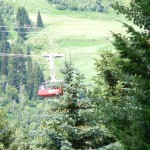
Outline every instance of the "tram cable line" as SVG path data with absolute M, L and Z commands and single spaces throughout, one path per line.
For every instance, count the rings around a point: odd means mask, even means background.
M 22 28 L 28 29 L 32 29 L 30 28 L 37 29 L 45 29 L 45 27 L 41 27 L 31 26 L 21 26 L 17 25 L 19 26 L 0 26 L 0 28 L 13 28 L 18 29 L 16 28 L 21 28 L 24 29 Z M 87 29 L 83 28 L 85 29 L 82 28 L 81 30 L 95 30 L 94 28 L 92 29 Z M 101 31 L 104 31 L 100 29 L 98 29 Z M 77 25 L 77 27 L 78 27 L 78 26 Z M 68 30 L 68 27 L 67 28 Z M 97 31 L 98 30 L 96 30 L 96 31 Z
M 48 54 L 37 55 L 36 53 L 35 55 L 32 54 L 31 55 L 27 55 L 27 54 L 11 54 L 11 53 L 0 53 L 0 56 L 4 56 L 5 57 L 5 56 L 8 56 L 9 57 L 9 56 L 14 56 L 14 57 L 39 57 L 39 58 L 42 58 L 43 57 L 43 55 L 48 55 Z M 97 56 L 98 54 L 94 54 L 94 53 L 93 54 L 90 54 L 90 53 L 89 54 L 83 54 L 81 53 L 81 54 L 73 54 L 73 56 L 91 56 L 92 55 L 92 56 Z M 63 55 L 58 53 L 58 54 L 53 53 L 54 57 L 58 58 L 58 57 L 61 57 Z M 67 54 L 64 54 L 63 56 L 67 55 Z M 69 54 L 68 54 L 69 55 Z M 57 56 L 58 55 L 58 56 Z
M 38 27 L 34 26 L 36 27 L 32 26 L 0 26 L 0 28 L 15 28 L 16 29 L 20 28 L 29 29 L 27 28 L 31 29 L 29 28 L 33 29 L 31 28 L 39 29 L 43 29 L 45 27 Z
M 0 56 L 8 56 L 21 57 L 42 57 L 38 55 L 32 55 L 20 54 L 10 54 L 4 53 L 0 53 Z

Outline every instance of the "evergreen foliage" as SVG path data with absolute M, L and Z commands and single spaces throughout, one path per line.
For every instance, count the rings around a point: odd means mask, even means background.
M 37 27 L 44 27 L 42 19 L 40 12 L 41 11 L 38 11 L 37 22 Z
M 92 1 L 90 0 L 86 1 L 88 0 L 84 1 L 86 0 L 81 1 L 79 0 L 75 1 L 71 0 L 62 0 L 64 1 L 58 0 L 53 0 L 51 1 L 52 0 L 48 1 L 51 2 L 55 4 L 57 9 L 63 10 L 68 9 L 70 9 L 76 11 L 78 10 L 83 11 L 94 11 L 103 12 L 103 6 L 101 0 L 94 0 Z
M 3 18 L 0 14 L 0 27 L 1 25 L 0 32 L 1 30 L 0 35 L 0 40 L 2 40 L 2 37 L 5 36 L 5 37 L 8 36 L 7 30 L 6 30 Z
M 25 8 L 23 7 L 19 7 L 17 11 L 16 18 L 16 23 L 18 27 L 17 28 L 18 33 L 19 31 L 19 36 L 23 38 L 25 38 L 26 34 L 26 33 L 30 31 L 31 21 Z
M 42 72 L 42 71 L 37 63 L 32 63 L 32 59 L 23 57 L 13 56 L 8 59 L 7 60 L 7 65 L 4 64 L 4 60 L 9 57 L 5 56 L 2 56 L 2 64 L 3 64 L 0 71 L 2 75 L 6 76 L 6 80 L 1 82 L 2 86 L 2 93 L 4 93 L 7 95 L 8 95 L 7 91 L 11 89 L 15 89 L 13 90 L 12 91 L 12 95 L 16 90 L 18 91 L 15 95 L 19 92 L 21 87 L 24 86 L 27 93 L 27 97 L 30 101 L 32 98 L 36 99 L 37 97 L 38 85 L 44 81 L 44 76 Z M 18 42 L 17 44 L 11 46 L 11 54 L 17 54 L 24 55 L 23 50 Z M 14 96 L 16 97 L 15 99 L 13 95 L 12 97 L 11 95 L 10 100 L 14 100 L 17 102 L 19 102 L 19 98 L 18 96 Z M 8 72 L 4 72 L 5 70 Z M 5 68 L 5 67 L 6 65 L 6 69 Z M 8 87 L 9 85 L 9 89 Z
M 102 147 L 111 143 L 115 142 L 115 139 L 109 131 L 105 128 L 101 122 L 99 117 L 96 114 L 96 107 L 92 101 L 87 97 L 85 85 L 83 83 L 84 75 L 80 74 L 78 70 L 75 69 L 71 62 L 65 62 L 65 66 L 63 67 L 61 71 L 64 75 L 64 95 L 58 100 L 55 99 L 55 101 L 51 103 L 53 114 L 49 114 L 49 118 L 45 119 L 40 127 L 43 133 L 41 136 L 41 140 L 37 143 L 39 143 L 38 147 L 48 149 L 69 149 L 67 150 L 76 149 L 94 149 Z
M 37 97 L 37 93 L 38 85 L 44 82 L 44 77 L 43 73 L 41 69 L 37 63 L 36 62 L 33 66 L 32 70 L 33 69 L 32 73 L 33 71 L 33 79 L 32 80 L 34 81 L 32 81 L 34 84 L 33 94 L 33 98 L 36 99 Z
M 120 34 L 113 34 L 115 40 L 114 45 L 117 50 L 118 54 L 117 55 L 110 52 L 105 52 L 100 55 L 100 59 L 97 60 L 96 63 L 98 74 L 96 81 L 98 85 L 103 84 L 105 88 L 103 92 L 100 91 L 98 95 L 101 99 L 101 107 L 104 114 L 104 119 L 110 127 L 114 133 L 121 141 L 124 145 L 125 149 L 130 150 L 139 150 L 143 149 L 148 150 L 150 146 L 150 111 L 149 113 L 150 107 L 149 99 L 150 97 L 150 71 L 149 67 L 150 61 L 150 41 L 149 43 L 150 35 L 150 31 L 149 18 L 150 12 L 148 8 L 146 7 L 150 2 L 149 0 L 145 1 L 140 1 L 132 0 L 129 7 L 126 7 L 119 4 L 114 5 L 114 8 L 118 10 L 118 12 L 126 15 L 126 17 L 136 25 L 141 28 L 141 31 L 137 31 L 131 26 L 124 23 L 124 25 L 127 29 L 128 37 Z
M 8 41 L 7 43 L 8 38 L 8 34 L 6 29 L 5 26 L 2 16 L 0 14 L 0 26 L 3 26 L 1 27 L 0 28 L 0 53 L 4 53 L 8 54 L 10 50 L 10 47 Z M 0 69 L 1 67 L 0 71 L 1 75 L 6 75 L 7 77 L 8 71 L 8 57 L 2 57 L 4 58 L 0 58 Z
M 10 59 L 10 67 L 8 77 L 8 81 L 9 85 L 13 86 L 19 91 L 21 86 L 24 85 L 26 85 L 25 86 L 29 100 L 33 99 L 32 98 L 36 99 L 37 98 L 37 94 L 38 86 L 40 83 L 44 82 L 44 76 L 42 72 L 42 71 L 37 63 L 32 63 L 32 59 L 28 58 L 20 57 L 15 56 L 11 58 Z M 22 48 L 16 45 L 12 48 L 12 52 L 10 53 L 17 54 L 23 54 L 22 49 Z M 28 53 L 29 55 L 29 52 Z
M 124 24 L 127 29 L 128 37 L 118 34 L 113 34 L 115 38 L 114 45 L 118 52 L 114 52 L 107 51 L 100 53 L 100 58 L 96 60 L 97 75 L 95 81 L 98 86 L 93 93 L 88 94 L 84 81 L 84 77 L 73 65 L 71 61 L 66 62 L 61 71 L 64 76 L 64 81 L 63 85 L 64 95 L 60 97 L 52 98 L 42 101 L 37 101 L 37 96 L 38 84 L 44 82 L 44 76 L 39 64 L 34 62 L 30 57 L 18 57 L 14 56 L 10 58 L 4 56 L 0 58 L 0 104 L 7 109 L 7 119 L 6 113 L 0 106 L 0 149 L 9 149 L 11 150 L 22 149 L 66 150 L 81 149 L 86 150 L 90 149 L 109 150 L 147 150 L 150 146 L 150 137 L 149 133 L 150 121 L 149 107 L 150 85 L 149 79 L 150 69 L 149 61 L 150 41 L 149 9 L 146 9 L 150 4 L 149 0 L 145 1 L 140 0 L 132 0 L 130 7 L 125 7 L 117 3 L 114 7 L 120 13 L 125 14 L 128 19 L 141 28 L 138 32 L 131 26 Z M 26 47 L 24 41 L 26 34 L 30 29 L 20 27 L 31 27 L 31 21 L 24 7 L 19 7 L 16 15 L 19 35 L 18 40 L 15 44 L 9 45 L 8 40 L 9 35 L 5 27 L 0 28 L 0 53 L 25 54 L 30 55 L 31 48 L 28 46 Z M 70 0 L 48 0 L 55 4 L 58 9 L 66 9 L 86 11 L 94 11 L 103 12 L 107 10 L 103 0 L 78 0 L 74 1 Z M 12 7 L 7 6 L 0 0 L 0 26 L 5 26 L 5 21 L 12 11 Z M 38 11 L 37 26 L 43 25 L 40 13 Z M 110 7 L 112 3 L 110 0 L 107 6 Z M 10 127 L 13 126 L 14 136 Z
M 26 83 L 26 73 L 25 58 L 14 56 L 15 57 L 11 57 L 10 60 L 10 67 L 8 76 L 9 82 L 9 84 L 15 87 L 19 92 L 20 86 L 21 85 Z M 23 54 L 22 49 L 18 44 L 17 46 L 17 43 L 13 46 L 12 47 L 11 53 L 14 54 Z
M 4 111 L 0 106 L 0 149 L 3 150 L 7 149 L 11 143 L 12 141 L 12 132 L 8 124 L 8 122 L 6 118 L 6 112 L 4 112 Z
M 14 11 L 12 6 L 7 3 L 3 0 L 0 0 L 0 13 L 4 20 L 6 24 L 7 23 L 10 21 L 13 21 L 14 20 L 14 16 L 12 15 L 14 15 Z
M 52 3 L 57 6 L 55 7 L 60 10 L 64 10 L 68 9 L 76 11 L 91 11 L 104 12 L 108 12 L 112 5 L 115 1 L 111 2 L 113 1 L 105 0 L 75 0 L 77 1 L 71 0 L 48 0 L 48 2 Z
M 6 80 L 1 82 L 1 92 L 7 95 L 7 90 L 10 91 L 8 90 L 14 89 L 14 92 L 11 94 L 13 95 L 17 89 L 18 93 L 19 92 L 21 87 L 25 86 L 25 89 L 30 100 L 37 97 L 38 84 L 44 81 L 44 77 L 42 71 L 38 65 L 39 64 L 33 64 L 31 58 L 27 58 L 15 56 L 10 57 L 6 56 L 1 56 L 0 59 L 0 74 L 2 77 L 5 76 Z M 16 43 L 11 45 L 8 43 L 8 39 L 9 35 L 5 27 L 4 21 L 2 16 L 0 14 L 0 26 L 2 26 L 0 29 L 0 53 L 9 54 L 9 53 L 14 54 L 18 54 L 23 55 L 25 51 L 29 56 L 30 54 L 30 47 L 27 47 L 27 51 L 26 49 L 23 38 L 19 36 L 18 41 L 14 42 Z M 17 14 L 18 21 L 20 26 L 24 27 L 28 26 L 31 22 L 25 9 L 26 8 L 19 8 Z M 10 100 L 14 100 L 19 103 L 19 98 L 18 96 L 9 96 Z M 24 28 L 19 28 L 24 30 L 28 30 Z M 10 85 L 9 89 L 7 89 L 8 87 Z
M 83 83 L 84 76 L 76 69 L 74 67 L 71 62 L 66 62 L 64 66 L 61 71 L 64 75 L 64 95 L 58 99 L 52 99 L 43 101 L 36 106 L 30 105 L 31 106 L 22 103 L 16 104 L 15 108 L 14 106 L 13 117 L 16 123 L 16 133 L 15 141 L 12 143 L 10 148 L 13 150 L 20 148 L 23 149 L 44 149 L 49 150 L 53 149 L 55 150 L 60 149 L 64 150 L 78 149 L 112 149 L 121 150 L 121 145 L 117 143 L 114 143 L 116 140 L 112 134 L 105 128 L 101 121 L 101 116 L 97 116 L 97 107 L 93 101 L 89 98 L 88 98 L 85 86 Z M 17 117 L 14 116 L 17 115 Z

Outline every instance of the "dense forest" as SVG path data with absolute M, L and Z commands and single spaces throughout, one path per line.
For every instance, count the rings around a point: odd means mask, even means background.
M 51 2 L 56 5 L 56 8 L 59 9 L 63 10 L 67 9 L 76 10 L 74 11 L 78 10 L 83 11 L 87 10 L 96 11 L 103 12 L 103 7 L 101 3 L 101 1 L 94 1 L 96 0 L 92 1 L 88 0 L 90 1 L 79 1 L 65 0 L 63 1 L 59 0 L 61 1 L 53 0 L 52 1 L 50 0 L 48 1 Z
M 106 13 L 110 11 L 112 7 L 113 4 L 117 2 L 117 0 L 113 1 L 105 0 L 75 0 L 77 1 L 69 0 L 49 0 L 47 1 L 55 5 L 52 6 L 54 6 L 58 9 L 63 10 L 68 9 L 76 11 L 95 11 L 103 13 Z
M 117 1 L 112 1 L 114 2 L 107 0 L 74 0 L 76 1 L 72 0 L 48 0 L 48 2 L 53 3 L 56 8 L 62 10 L 68 9 L 76 11 L 78 10 L 81 11 L 91 11 L 104 12 L 108 12 L 112 5 L 112 4 L 116 2 Z
M 93 77 L 93 86 L 88 86 L 85 82 L 85 75 L 74 64 L 73 57 L 66 57 L 60 68 L 63 80 L 62 86 L 63 88 L 63 95 L 57 95 L 56 97 L 40 98 L 37 94 L 39 84 L 47 81 L 44 68 L 42 68 L 40 61 L 32 58 L 33 54 L 41 53 L 35 50 L 35 44 L 39 44 L 42 40 L 32 44 L 27 40 L 33 37 L 38 33 L 46 35 L 44 31 L 48 25 L 43 20 L 45 16 L 38 9 L 34 18 L 24 6 L 15 7 L 4 0 L 0 0 L 0 150 L 86 150 L 150 150 L 150 55 L 150 11 L 148 7 L 150 4 L 150 0 L 131 0 L 130 5 L 126 6 L 119 2 L 115 3 L 99 0 L 87 1 L 77 1 L 65 0 L 61 1 L 51 0 L 45 2 L 48 7 L 54 3 L 59 10 L 55 13 L 61 15 L 61 11 L 67 9 L 85 11 L 98 11 L 98 16 L 100 12 L 107 11 L 107 7 L 104 6 L 104 1 L 106 5 L 116 11 L 118 15 L 124 15 L 129 23 L 122 23 L 127 32 L 123 33 L 117 33 L 111 32 L 113 41 L 107 40 L 107 44 L 112 42 L 114 50 L 109 49 L 105 50 L 101 49 L 94 59 L 95 73 Z M 81 58 L 84 62 L 88 57 L 86 52 L 86 59 Z M 87 44 L 80 43 L 81 47 Z M 81 42 L 81 39 L 77 40 L 74 42 Z M 97 41 L 92 39 L 94 45 Z M 52 21 L 50 25 L 52 31 Z M 71 43 L 73 39 L 67 41 Z M 64 45 L 59 40 L 59 44 Z M 40 48 L 43 53 L 44 49 Z M 80 62 L 78 57 L 77 61 Z

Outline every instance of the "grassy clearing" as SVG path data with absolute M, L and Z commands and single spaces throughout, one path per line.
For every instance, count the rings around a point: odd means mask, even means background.
M 91 46 L 98 45 L 100 44 L 100 40 L 96 39 L 71 39 L 67 38 L 69 39 L 61 39 L 63 40 L 60 39 L 56 41 L 59 45 L 59 46 L 63 48 L 68 47 L 81 47 L 79 48 Z
M 44 29 L 39 31 L 33 32 L 28 35 L 28 39 L 26 42 L 33 45 L 34 49 L 33 53 L 39 54 L 39 55 L 45 52 L 52 52 L 66 54 L 68 58 L 70 54 L 76 67 L 83 73 L 85 74 L 86 79 L 86 83 L 92 83 L 91 78 L 92 79 L 95 73 L 94 64 L 94 58 L 96 58 L 98 50 L 114 49 L 111 43 L 111 35 L 110 31 L 117 33 L 124 32 L 124 30 L 121 23 L 117 22 L 116 19 L 120 19 L 125 20 L 119 16 L 119 17 L 113 12 L 109 14 L 103 14 L 95 12 L 78 12 L 67 10 L 63 11 L 57 10 L 52 6 L 48 4 L 46 0 L 11 0 L 11 2 L 8 0 L 4 0 L 10 3 L 15 7 L 15 11 L 20 6 L 24 6 L 28 12 L 31 19 L 36 24 L 37 12 L 40 11 L 45 27 Z M 44 65 L 43 70 L 45 70 L 45 74 L 48 78 L 49 75 L 48 62 L 44 60 L 40 62 L 43 67 Z M 63 64 L 63 59 L 59 60 L 56 60 L 57 68 Z M 57 72 L 58 77 L 61 77 L 58 70 Z M 47 64 L 46 67 L 45 63 Z

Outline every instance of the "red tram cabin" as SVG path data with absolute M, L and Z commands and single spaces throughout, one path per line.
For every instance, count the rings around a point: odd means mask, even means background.
M 43 97 L 51 97 L 63 95 L 63 92 L 62 83 L 43 83 L 39 85 L 38 92 L 38 96 Z

